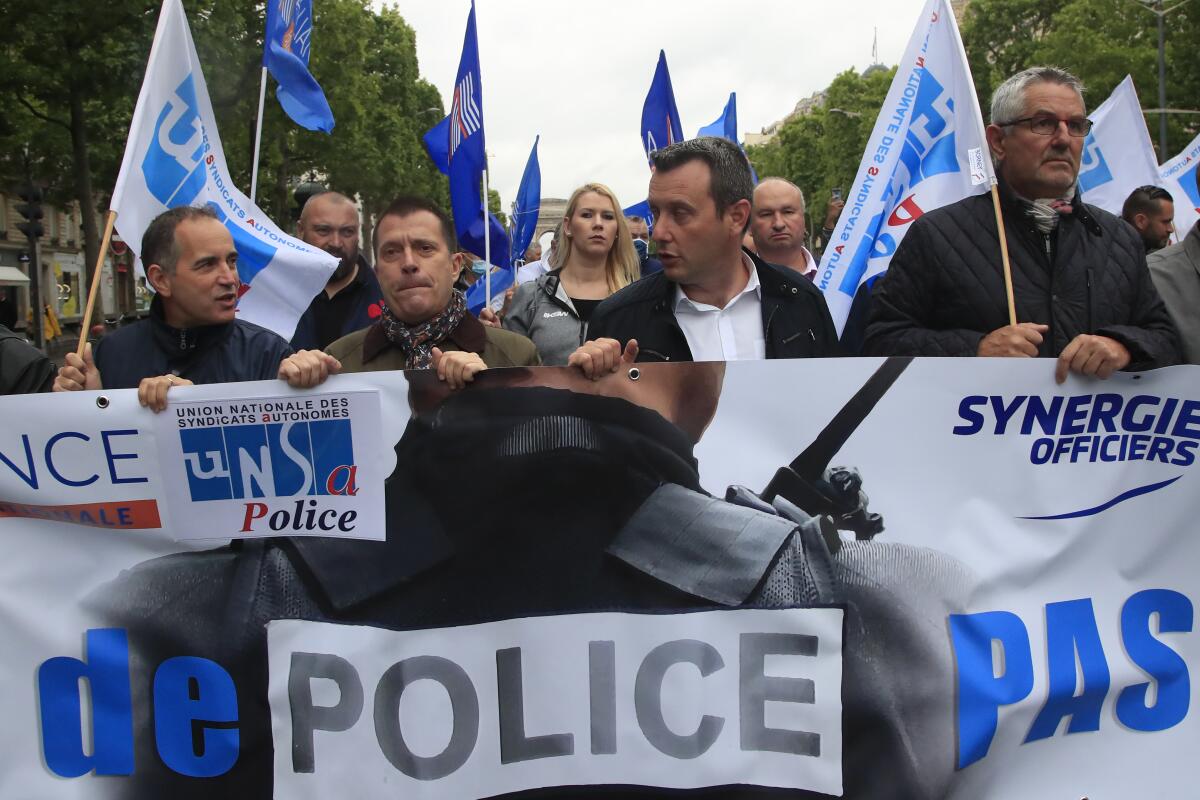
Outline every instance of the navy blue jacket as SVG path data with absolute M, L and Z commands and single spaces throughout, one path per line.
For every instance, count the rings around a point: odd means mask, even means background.
M 380 317 L 382 298 L 382 293 L 373 269 L 360 254 L 358 261 L 358 270 L 354 279 L 331 299 L 326 296 L 322 288 L 300 319 L 291 340 L 292 347 L 296 350 L 314 349 L 323 350 L 336 340 L 373 324 Z M 317 319 L 319 312 L 330 313 L 327 307 L 334 303 L 346 314 L 337 333 L 327 341 L 321 341 Z
M 240 319 L 225 324 L 187 329 L 176 329 L 167 324 L 163 315 L 161 298 L 156 296 L 152 302 L 150 317 L 106 335 L 95 345 L 94 358 L 104 387 L 110 389 L 137 388 L 143 378 L 173 374 L 200 384 L 276 379 L 280 361 L 292 353 L 290 345 L 274 332 Z

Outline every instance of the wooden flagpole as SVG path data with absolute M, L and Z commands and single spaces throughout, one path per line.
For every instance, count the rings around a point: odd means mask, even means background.
M 98 257 L 94 268 L 85 311 L 81 322 L 80 333 L 76 354 L 81 358 L 88 339 L 88 334 L 101 280 L 102 268 L 108 253 L 117 214 L 115 210 L 110 209 L 107 214 L 104 232 Z
M 998 229 L 999 239 L 1002 261 L 1010 325 L 1017 325 L 1011 267 L 1003 216 L 997 182 L 993 181 L 991 187 L 991 192 Z

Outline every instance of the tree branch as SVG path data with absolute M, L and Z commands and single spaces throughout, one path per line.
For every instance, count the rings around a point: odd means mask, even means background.
M 16 98 L 33 116 L 43 121 L 61 126 L 70 133 L 71 127 L 69 123 L 62 120 L 51 117 L 39 111 L 27 100 L 21 95 L 17 93 Z

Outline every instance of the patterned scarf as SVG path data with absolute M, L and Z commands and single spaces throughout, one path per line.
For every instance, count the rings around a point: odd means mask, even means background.
M 1075 187 L 1073 184 L 1062 197 L 1056 198 L 1039 199 L 1031 201 L 1025 201 L 1027 213 L 1034 224 L 1043 234 L 1049 234 L 1055 229 L 1062 217 L 1073 213 L 1074 209 L 1071 201 L 1074 197 Z
M 432 366 L 432 348 L 448 337 L 458 326 L 466 313 L 465 299 L 461 292 L 454 290 L 447 308 L 431 318 L 414 326 L 408 326 L 394 316 L 387 304 L 383 304 L 380 322 L 387 338 L 406 355 L 405 369 L 426 369 Z

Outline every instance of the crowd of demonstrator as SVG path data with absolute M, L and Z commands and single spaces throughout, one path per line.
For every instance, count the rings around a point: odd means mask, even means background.
M 994 92 L 987 137 L 998 170 L 1017 322 L 1011 325 L 994 212 L 989 195 L 971 197 L 925 214 L 913 224 L 883 276 L 858 295 L 840 340 L 821 292 L 816 288 L 817 260 L 806 245 L 804 193 L 792 182 L 771 176 L 756 183 L 740 148 L 724 139 L 701 137 L 655 151 L 648 195 L 654 221 L 624 217 L 614 192 L 597 182 L 576 189 L 545 257 L 535 244 L 501 305 L 471 315 L 462 294 L 478 259 L 459 250 L 453 223 L 443 209 L 420 197 L 399 197 L 378 215 L 373 234 L 373 266 L 359 250 L 360 219 L 353 200 L 332 191 L 308 199 L 297 227 L 300 238 L 340 258 L 340 265 L 300 320 L 291 343 L 237 316 L 237 253 L 227 228 L 207 209 L 184 207 L 163 212 L 146 230 L 140 254 L 155 295 L 148 318 L 104 337 L 54 371 L 43 355 L 0 326 L 0 383 L 5 393 L 136 387 L 143 404 L 160 411 L 175 385 L 278 378 L 308 388 L 339 372 L 431 368 L 452 388 L 464 387 L 482 369 L 511 366 L 568 365 L 593 378 L 633 361 L 712 361 L 852 355 L 1053 357 L 1059 382 L 1071 371 L 1104 378 L 1119 370 L 1143 370 L 1200 358 L 1200 225 L 1170 247 L 1172 198 L 1159 187 L 1141 187 L 1128 198 L 1122 219 L 1081 201 L 1077 180 L 1084 141 L 1091 127 L 1077 79 L 1056 68 L 1036 67 L 1014 75 Z M 820 239 L 828 241 L 843 203 L 833 200 Z

